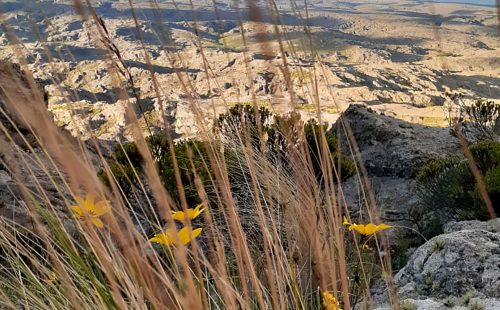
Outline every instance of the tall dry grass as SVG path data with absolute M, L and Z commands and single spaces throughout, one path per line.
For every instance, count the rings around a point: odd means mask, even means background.
M 170 211 L 189 209 L 181 178 L 166 115 L 162 115 L 165 136 L 170 146 L 179 197 L 178 202 L 165 190 L 157 171 L 157 164 L 150 151 L 131 99 L 140 100 L 140 94 L 128 91 L 135 88 L 135 81 L 106 28 L 105 20 L 100 18 L 89 1 L 75 0 L 75 8 L 81 18 L 92 26 L 96 46 L 105 48 L 108 68 L 120 99 L 129 100 L 127 123 L 143 158 L 143 176 L 134 190 L 134 199 L 124 197 L 123 190 L 113 177 L 102 145 L 94 138 L 84 142 L 70 137 L 55 125 L 46 110 L 43 96 L 29 70 L 17 72 L 14 67 L 4 67 L 0 87 L 5 104 L 0 113 L 9 122 L 0 124 L 2 152 L 1 164 L 14 176 L 16 185 L 12 190 L 31 220 L 31 225 L 21 225 L 13 219 L 2 218 L 0 238 L 1 257 L 0 306 L 12 309 L 202 309 L 324 309 L 323 292 L 330 292 L 345 310 L 360 304 L 371 307 L 369 288 L 375 278 L 382 276 L 387 283 L 392 308 L 399 309 L 394 287 L 387 239 L 384 234 L 374 235 L 375 255 L 367 256 L 354 232 L 347 232 L 342 223 L 342 216 L 349 216 L 349 208 L 344 199 L 338 162 L 328 150 L 324 130 L 320 125 L 318 146 L 323 180 L 318 183 L 302 133 L 286 142 L 298 146 L 290 155 L 289 170 L 282 169 L 277 158 L 268 157 L 263 146 L 253 146 L 249 130 L 245 128 L 230 138 L 205 127 L 204 112 L 200 110 L 195 82 L 180 69 L 175 73 L 192 110 L 208 155 L 205 165 L 213 169 L 209 186 L 214 192 L 209 194 L 193 164 L 194 184 L 206 208 L 202 216 L 202 237 L 185 246 L 160 247 L 147 242 L 152 233 L 144 227 L 153 227 L 156 232 L 176 226 Z M 311 40 L 298 48 L 291 42 L 275 2 L 268 0 L 266 10 L 273 22 L 264 26 L 262 13 L 257 1 L 250 1 L 236 12 L 240 16 L 248 13 L 250 21 L 260 23 L 261 53 L 281 56 L 282 65 L 269 68 L 283 73 L 292 111 L 298 102 L 288 62 L 306 56 L 316 65 L 307 72 L 301 67 L 301 74 L 312 74 L 313 78 L 303 85 L 316 107 L 317 118 L 321 124 L 321 104 L 318 92 L 319 74 L 328 77 L 315 49 L 308 24 L 308 12 L 291 0 L 295 16 L 303 22 L 305 35 Z M 341 120 L 339 128 L 349 137 L 347 146 L 357 166 L 357 177 L 362 185 L 368 222 L 380 223 L 379 210 L 349 125 Z M 104 225 L 101 229 L 74 218 L 70 207 L 77 199 L 89 195 L 110 201 L 113 210 L 103 217 Z M 158 41 L 173 68 L 181 69 L 187 63 L 182 50 L 173 50 L 160 28 Z M 27 68 L 26 51 L 7 24 L 2 22 L 21 68 Z M 156 78 L 151 59 L 141 36 L 142 60 L 146 64 L 160 105 L 163 91 Z M 199 49 L 211 87 L 221 89 L 221 84 L 213 75 L 200 38 L 191 42 Z M 229 170 L 241 172 L 238 187 L 246 189 L 245 205 L 233 190 Z M 252 90 L 254 73 L 249 62 L 248 49 L 244 49 L 247 79 Z M 109 189 L 97 178 L 97 167 L 103 167 L 112 183 Z M 39 41 L 51 65 L 54 61 L 50 51 L 40 35 Z M 129 6 L 139 34 L 141 28 L 133 2 Z M 278 43 L 278 50 L 267 44 L 270 28 Z M 150 4 L 160 25 L 159 4 L 152 0 Z M 240 20 L 240 32 L 246 48 L 247 42 L 244 21 Z M 192 12 L 196 16 L 195 2 L 190 1 Z M 264 142 L 264 133 L 259 126 L 258 133 Z M 258 112 L 257 99 L 253 96 L 253 104 Z M 230 161 L 226 155 L 229 150 L 234 155 Z M 25 139 L 28 131 L 35 141 Z M 199 150 L 193 149 L 190 153 L 195 157 Z M 213 10 L 218 14 L 215 0 Z

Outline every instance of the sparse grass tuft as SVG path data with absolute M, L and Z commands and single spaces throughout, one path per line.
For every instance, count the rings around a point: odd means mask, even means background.
M 485 309 L 484 306 L 481 305 L 477 303 L 474 303 L 470 305 L 469 308 L 471 310 L 483 310 Z
M 416 310 L 417 308 L 417 306 L 414 301 L 410 300 L 403 300 L 405 301 L 400 301 L 399 306 L 400 309 L 403 310 Z

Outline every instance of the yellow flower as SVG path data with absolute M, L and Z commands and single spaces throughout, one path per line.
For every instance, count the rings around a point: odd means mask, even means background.
M 49 282 L 51 284 L 56 284 L 58 280 L 57 275 L 54 271 L 51 271 L 49 275 L 48 274 L 47 282 Z
M 339 303 L 334 296 L 334 295 L 328 292 L 323 292 L 323 304 L 326 310 L 342 310 Z
M 383 223 L 379 224 L 380 225 L 375 225 L 371 223 L 366 224 L 352 224 L 348 222 L 345 216 L 344 215 L 343 225 L 347 225 L 349 230 L 350 231 L 354 229 L 354 230 L 363 235 L 367 236 L 372 235 L 377 232 L 383 230 L 394 227 Z
M 202 204 L 198 204 L 194 209 L 192 208 L 187 209 L 184 213 L 184 211 L 172 211 L 171 210 L 173 219 L 179 221 L 184 221 L 186 218 L 190 220 L 194 219 L 200 215 L 205 209 L 206 208 L 200 209 L 204 205 Z
M 174 228 L 170 228 L 164 233 L 159 234 L 155 234 L 153 238 L 149 239 L 149 242 L 157 243 L 167 245 L 177 245 L 176 234 L 180 244 L 185 245 L 189 243 L 201 234 L 202 228 L 193 229 L 191 233 L 187 226 L 178 231 Z
M 80 197 L 76 197 L 78 204 L 71 206 L 71 208 L 75 214 L 75 217 L 83 221 L 90 221 L 91 223 L 101 229 L 104 225 L 100 218 L 98 218 L 102 216 L 110 211 L 109 201 L 105 200 L 102 200 L 96 203 L 94 197 L 90 194 L 84 199 Z

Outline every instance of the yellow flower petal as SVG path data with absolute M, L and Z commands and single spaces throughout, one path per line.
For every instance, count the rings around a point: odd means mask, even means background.
M 365 225 L 361 224 L 352 224 L 349 228 L 349 230 L 351 230 L 353 229 L 359 233 L 365 235 L 366 233 L 366 229 Z
M 107 200 L 103 200 L 93 205 L 93 206 L 91 210 L 94 216 L 101 216 L 109 212 L 110 210 L 109 202 Z
M 184 245 L 188 244 L 190 242 L 194 239 L 201 233 L 202 229 L 203 228 L 197 228 L 190 232 L 188 228 L 187 227 L 183 227 L 178 233 L 179 242 Z
M 87 212 L 92 210 L 92 209 L 94 206 L 94 202 L 95 200 L 93 195 L 89 194 L 86 197 L 84 204 L 84 208 Z
M 180 221 L 184 221 L 185 217 L 185 213 L 182 211 L 171 211 L 172 217 L 175 220 Z
M 90 217 L 89 219 L 92 224 L 99 228 L 101 228 L 105 225 L 104 224 L 98 217 Z
M 323 292 L 323 304 L 326 310 L 341 310 L 339 303 L 336 299 L 333 294 L 327 292 Z
M 78 218 L 82 218 L 84 213 L 83 212 L 82 208 L 79 206 L 75 206 L 77 205 L 70 207 Z
M 376 231 L 379 231 L 391 228 L 394 226 L 387 225 L 383 223 L 380 224 L 376 226 Z
M 155 236 L 149 239 L 148 241 L 152 243 L 162 243 L 162 240 L 160 236 L 156 236 L 155 234 Z
M 88 194 L 85 199 L 79 197 L 75 197 L 76 202 L 77 200 L 78 205 L 70 206 L 74 213 L 76 218 L 84 221 L 88 220 L 94 225 L 99 228 L 101 228 L 105 225 L 99 217 L 110 211 L 109 201 L 103 200 L 96 203 L 93 195 Z
M 187 226 L 178 231 L 174 228 L 167 229 L 165 233 L 153 235 L 155 236 L 151 238 L 150 237 L 149 242 L 157 243 L 167 245 L 172 245 L 181 244 L 185 245 L 191 242 L 195 238 L 201 234 L 202 228 L 195 229 L 190 232 Z
M 161 244 L 166 245 L 171 245 L 175 243 L 175 239 L 165 233 L 161 233 L 163 234 L 157 234 L 152 238 L 148 240 L 151 242 L 157 243 Z
M 197 218 L 205 209 L 206 208 L 200 209 L 203 205 L 199 203 L 194 209 L 192 208 L 187 209 L 184 213 L 184 211 L 171 211 L 173 219 L 179 221 L 183 221 L 187 219 L 191 220 Z
M 370 223 L 366 225 L 365 224 L 365 229 L 364 234 L 366 235 L 370 235 L 374 234 L 377 230 L 377 226 L 373 225 L 375 224 Z
M 54 284 L 57 280 L 57 274 L 53 271 L 51 271 L 48 276 L 48 277 L 47 281 L 52 284 Z

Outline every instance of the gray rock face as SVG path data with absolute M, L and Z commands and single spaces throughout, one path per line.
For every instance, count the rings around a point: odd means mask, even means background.
M 432 127 L 414 124 L 383 115 L 378 114 L 365 105 L 351 105 L 343 114 L 341 118 L 348 123 L 357 142 L 363 160 L 369 174 L 373 176 L 411 178 L 415 176 L 421 164 L 434 155 L 442 155 L 459 152 L 459 144 L 457 139 L 451 135 L 449 129 Z M 345 136 L 341 134 L 342 145 L 347 145 Z
M 412 226 L 408 212 L 410 209 L 418 205 L 418 199 L 415 194 L 416 186 L 415 181 L 410 179 L 389 176 L 385 177 L 374 176 L 370 178 L 372 189 L 377 200 L 377 204 L 380 208 L 380 215 L 384 222 L 396 223 L 403 226 Z M 345 198 L 350 208 L 351 216 L 358 217 L 358 213 L 365 209 L 363 195 L 361 191 L 361 185 L 358 178 L 354 177 L 345 181 L 342 186 Z M 392 235 L 394 232 L 387 232 Z
M 496 299 L 484 298 L 472 298 L 470 299 L 466 298 L 461 300 L 457 299 L 451 299 L 443 301 L 438 301 L 430 298 L 426 299 L 417 300 L 409 298 L 410 299 L 406 299 L 400 300 L 400 309 L 407 310 L 468 310 L 472 309 L 493 310 L 500 310 L 500 305 Z M 391 310 L 390 306 L 380 307 L 374 309 L 378 310 Z
M 499 232 L 500 224 L 500 219 L 496 219 L 484 222 L 476 220 L 456 222 L 451 222 L 444 225 L 443 229 L 445 233 L 449 233 L 457 231 L 466 230 L 488 231 L 489 232 Z
M 454 154 L 460 151 L 457 139 L 451 135 L 448 129 L 424 126 L 410 123 L 377 113 L 363 105 L 351 105 L 340 117 L 348 123 L 359 148 L 360 154 L 368 173 L 369 178 L 382 220 L 388 223 L 405 226 L 412 226 L 409 211 L 418 204 L 416 194 L 416 183 L 414 178 L 420 167 L 427 159 L 437 155 Z M 366 202 L 361 193 L 361 184 L 356 176 L 343 183 L 343 191 L 348 205 L 354 212 L 353 216 L 357 217 L 359 211 L 364 210 L 363 206 Z M 340 142 L 343 147 L 347 146 L 347 138 L 341 129 Z M 332 130 L 336 132 L 340 122 L 337 122 Z M 349 149 L 344 150 L 348 155 Z M 401 233 L 409 233 L 408 230 Z
M 418 309 L 441 309 L 457 307 L 453 309 L 470 309 L 462 307 L 473 304 L 481 305 L 485 309 L 500 309 L 500 234 L 481 229 L 487 228 L 494 225 L 493 221 L 478 223 L 463 222 L 447 226 L 456 228 L 463 227 L 467 229 L 450 232 L 434 237 L 416 250 L 405 267 L 397 273 L 394 279 L 397 287 L 398 296 L 400 300 L 412 299 Z M 375 303 L 383 304 L 386 300 L 386 292 L 374 295 Z M 434 302 L 433 306 L 419 307 L 420 303 L 425 300 Z
M 407 265 L 395 276 L 395 280 L 399 287 L 398 292 L 404 296 L 412 297 L 429 296 L 440 298 L 445 298 L 449 296 L 461 296 L 469 292 L 477 292 L 491 298 L 500 298 L 500 234 L 483 231 L 462 230 L 438 236 L 430 240 L 419 248 L 410 259 Z

